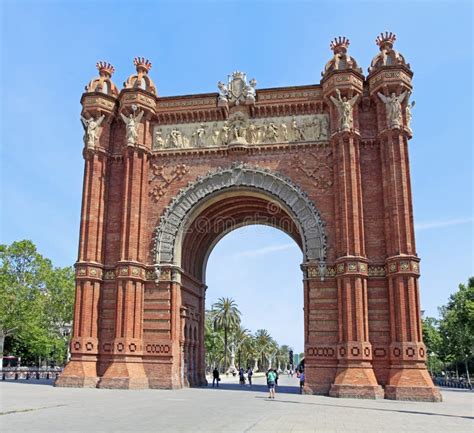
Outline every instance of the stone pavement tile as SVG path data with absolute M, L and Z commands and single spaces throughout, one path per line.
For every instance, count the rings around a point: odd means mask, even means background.
M 269 400 L 263 386 L 258 389 L 245 391 L 229 382 L 227 389 L 198 388 L 178 390 L 144 390 L 138 391 L 58 388 L 22 383 L 0 383 L 0 411 L 31 409 L 31 411 L 0 416 L 0 431 L 4 425 L 8 426 L 8 433 L 20 433 L 110 432 L 217 433 L 295 432 L 336 433 L 398 433 L 402 432 L 461 433 L 474 431 L 473 409 L 474 393 L 443 392 L 445 399 L 443 403 L 424 403 L 343 399 L 286 393 L 278 393 L 276 400 Z M 288 379 L 283 377 L 282 382 L 293 383 Z

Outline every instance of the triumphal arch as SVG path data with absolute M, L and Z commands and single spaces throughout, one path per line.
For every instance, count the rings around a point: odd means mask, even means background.
M 120 91 L 112 81 L 113 65 L 98 62 L 99 77 L 89 82 L 81 99 L 85 162 L 74 322 L 70 361 L 56 385 L 107 388 L 173 388 L 205 384 L 204 347 L 205 272 L 208 255 L 221 236 L 245 224 L 268 224 L 287 232 L 303 252 L 302 274 L 304 301 L 306 392 L 341 397 L 440 400 L 425 366 L 426 354 L 420 323 L 419 262 L 415 246 L 408 150 L 411 116 L 412 71 L 402 55 L 393 49 L 395 35 L 386 32 L 375 39 L 379 49 L 365 76 L 355 59 L 348 54 L 349 40 L 341 36 L 330 43 L 334 55 L 324 67 L 319 84 L 261 89 L 242 72 L 233 72 L 213 93 L 161 97 L 149 73 L 152 65 L 146 58 L 135 58 L 136 72 L 129 77 Z

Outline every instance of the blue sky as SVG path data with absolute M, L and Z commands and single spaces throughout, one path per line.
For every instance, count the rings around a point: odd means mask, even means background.
M 1 145 L 1 243 L 24 238 L 32 239 L 43 253 L 59 265 L 70 265 L 76 260 L 83 163 L 79 100 L 85 84 L 96 74 L 96 60 L 108 60 L 117 68 L 113 79 L 119 87 L 133 70 L 132 59 L 138 55 L 148 57 L 153 62 L 152 76 L 161 96 L 216 91 L 216 83 L 235 69 L 243 70 L 258 81 L 257 88 L 318 83 L 325 63 L 330 57 L 329 42 L 334 36 L 345 35 L 351 39 L 350 51 L 365 71 L 377 49 L 373 40 L 380 31 L 390 30 L 397 34 L 396 48 L 410 61 L 414 73 L 414 137 L 410 145 L 410 154 L 418 252 L 422 260 L 422 306 L 431 316 L 456 287 L 473 273 L 472 8 L 471 2 L 241 2 L 39 1 L 0 1 L 1 21 L 0 133 Z M 258 327 L 265 299 L 242 308 L 248 328 L 266 327 L 277 337 L 278 325 L 290 309 L 295 322 L 293 329 L 302 329 L 301 276 L 296 266 L 286 266 L 288 274 L 278 274 L 273 263 L 300 263 L 300 253 L 285 234 L 266 228 L 253 227 L 235 231 L 224 238 L 217 246 L 208 264 L 209 301 L 225 294 L 236 297 L 238 304 L 245 305 L 239 287 L 250 287 L 264 275 L 273 277 L 264 285 L 258 284 L 258 290 L 279 300 L 266 315 L 281 319 L 273 325 L 265 316 Z M 278 338 L 296 346 L 300 343 L 289 333 Z M 264 251 L 256 257 L 244 253 L 253 249 Z M 239 272 L 228 271 L 235 260 L 239 265 Z

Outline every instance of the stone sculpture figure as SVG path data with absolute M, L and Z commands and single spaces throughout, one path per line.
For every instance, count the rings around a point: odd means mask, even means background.
M 86 147 L 91 148 L 95 147 L 98 137 L 99 128 L 101 124 L 105 117 L 105 115 L 100 116 L 97 120 L 92 117 L 89 119 L 84 118 L 81 114 L 81 119 L 83 126 L 85 130 L 84 138 L 84 142 Z
M 278 126 L 273 122 L 269 122 L 266 126 L 265 133 L 265 138 L 270 142 L 276 142 L 278 138 L 278 134 L 279 130 Z
M 227 87 L 223 82 L 219 81 L 218 81 L 217 85 L 219 90 L 219 95 L 218 97 L 219 101 L 226 102 L 228 101 L 228 96 L 229 92 Z
M 213 146 L 218 146 L 219 144 L 219 134 L 220 134 L 217 123 L 214 123 L 213 125 L 211 137 L 211 141 Z
M 257 82 L 254 78 L 249 81 L 249 85 L 245 87 L 244 91 L 244 95 L 247 101 L 251 102 L 255 102 L 256 98 L 256 86 Z
M 296 117 L 293 117 L 291 124 L 291 137 L 292 141 L 299 141 L 303 140 L 303 133 L 300 126 L 299 126 L 297 122 Z
M 337 99 L 331 95 L 330 98 L 335 105 L 338 111 L 339 119 L 339 126 L 340 130 L 350 130 L 353 126 L 353 107 L 358 99 L 359 95 L 356 95 L 349 100 L 345 97 L 341 97 L 340 89 L 336 89 Z
M 135 145 L 138 137 L 138 126 L 143 116 L 144 112 L 142 109 L 136 116 L 135 113 L 137 108 L 134 104 L 132 107 L 133 112 L 127 117 L 122 113 L 120 113 L 121 117 L 124 122 L 126 126 L 126 135 L 127 145 Z
M 379 92 L 378 93 L 379 98 L 383 101 L 385 105 L 386 113 L 387 124 L 389 128 L 400 128 L 403 123 L 402 116 L 402 103 L 405 98 L 407 92 L 405 91 L 397 97 L 394 92 L 388 97 Z
M 329 136 L 329 124 L 327 116 L 323 116 L 321 119 L 320 134 L 319 138 L 322 140 L 327 139 Z
M 321 121 L 316 115 L 313 119 L 312 125 L 313 129 L 313 135 L 315 140 L 319 140 L 321 136 Z
M 254 123 L 250 123 L 247 129 L 247 142 L 251 144 L 256 144 L 258 141 L 258 129 L 255 125 Z
M 288 131 L 287 127 L 285 123 L 281 123 L 280 126 L 281 132 L 281 136 L 283 141 L 288 141 Z
M 162 131 L 161 129 L 157 129 L 155 133 L 155 138 L 154 147 L 155 149 L 159 149 L 164 147 L 164 140 L 162 136 Z
M 173 128 L 169 134 L 168 141 L 168 147 L 179 148 L 183 146 L 183 141 L 181 132 L 177 129 Z
M 415 101 L 412 101 L 411 104 L 408 103 L 405 110 L 406 120 L 406 125 L 408 129 L 408 130 L 412 131 L 411 130 L 412 110 L 415 105 Z
M 226 120 L 222 126 L 220 133 L 220 144 L 226 146 L 229 140 L 229 132 L 230 130 L 228 122 Z
M 245 125 L 241 122 L 235 122 L 235 123 L 231 125 L 231 127 L 233 138 L 237 140 L 243 138 L 245 139 L 246 133 L 246 129 Z
M 193 145 L 197 147 L 200 147 L 205 146 L 206 125 L 203 124 L 205 123 L 201 123 L 194 133 L 192 135 L 193 141 Z

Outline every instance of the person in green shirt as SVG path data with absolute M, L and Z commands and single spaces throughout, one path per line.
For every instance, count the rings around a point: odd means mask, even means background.
M 275 398 L 275 387 L 276 375 L 274 371 L 273 370 L 269 370 L 267 373 L 267 384 L 269 391 L 269 398 Z

